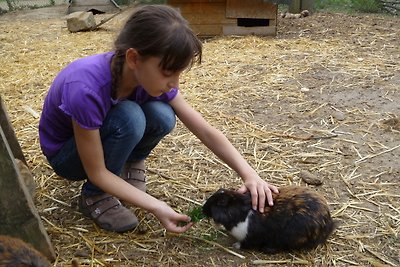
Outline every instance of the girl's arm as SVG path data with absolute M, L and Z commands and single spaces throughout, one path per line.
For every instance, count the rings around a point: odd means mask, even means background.
M 155 198 L 136 188 L 125 181 L 108 170 L 105 165 L 101 140 L 100 135 L 98 130 L 88 130 L 81 127 L 73 120 L 73 126 L 75 139 L 79 155 L 85 170 L 90 181 L 104 191 L 118 198 L 153 213 L 160 221 L 168 231 L 180 233 L 189 229 L 192 224 L 188 224 L 182 227 L 178 227 L 177 224 L 180 220 L 187 222 L 191 220 L 187 215 L 179 214 L 172 210 L 166 203 Z
M 274 192 L 278 193 L 278 189 L 274 186 L 269 184 L 259 177 L 259 176 L 256 172 L 233 146 L 223 133 L 210 125 L 206 120 L 185 101 L 182 95 L 179 93 L 170 103 L 179 118 L 188 129 L 201 140 L 202 143 L 206 146 L 217 156 L 227 164 L 242 177 L 244 184 L 239 190 L 239 192 L 244 193 L 248 190 L 251 192 L 253 209 L 259 209 L 260 213 L 264 211 L 265 204 L 266 200 L 271 207 L 273 204 L 271 189 Z

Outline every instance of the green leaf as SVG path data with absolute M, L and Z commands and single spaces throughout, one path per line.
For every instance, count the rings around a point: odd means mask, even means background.
M 196 223 L 202 220 L 205 216 L 202 211 L 202 206 L 197 206 L 195 207 L 186 214 L 191 217 L 191 221 Z
M 198 205 L 197 205 L 186 213 L 191 219 L 191 222 L 197 223 L 201 221 L 205 216 L 202 211 L 202 206 Z M 187 224 L 186 222 L 180 222 L 179 221 L 178 226 L 183 226 Z

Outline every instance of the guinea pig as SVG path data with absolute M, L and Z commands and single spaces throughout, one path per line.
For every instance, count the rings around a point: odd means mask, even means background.
M 278 194 L 273 193 L 274 205 L 265 207 L 264 214 L 252 209 L 250 193 L 242 194 L 232 190 L 220 189 L 210 197 L 206 201 L 202 208 L 203 213 L 205 217 L 212 218 L 215 223 L 223 225 L 224 227 L 238 242 L 233 246 L 240 249 L 253 249 L 268 253 L 274 253 L 287 251 L 311 249 L 325 242 L 330 235 L 336 228 L 337 224 L 332 218 L 326 200 L 316 192 L 306 187 L 292 186 L 288 187 L 281 187 Z
M 50 262 L 39 252 L 30 245 L 19 239 L 12 237 L 8 236 L 0 235 L 0 266 L 9 267 L 48 267 L 52 266 Z

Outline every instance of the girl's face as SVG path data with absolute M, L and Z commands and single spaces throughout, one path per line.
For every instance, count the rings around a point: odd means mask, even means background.
M 179 85 L 179 77 L 183 70 L 174 72 L 168 71 L 163 70 L 160 66 L 161 58 L 155 57 L 142 57 L 138 54 L 136 50 L 131 48 L 127 52 L 127 56 L 126 60 L 129 71 L 131 77 L 130 78 L 135 85 L 141 85 L 146 91 L 150 96 L 156 97 L 161 95 L 169 91 L 173 88 L 177 88 Z
M 150 96 L 156 97 L 171 90 L 171 89 L 179 87 L 179 78 L 182 71 L 178 71 L 174 72 L 161 69 L 160 64 L 161 58 L 155 57 L 151 57 L 143 59 L 139 59 L 135 73 L 137 81 L 146 91 Z

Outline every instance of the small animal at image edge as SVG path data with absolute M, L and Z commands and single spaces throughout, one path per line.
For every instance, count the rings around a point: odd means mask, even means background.
M 237 239 L 238 243 L 235 243 L 235 247 L 243 249 L 254 249 L 268 253 L 273 253 L 287 251 L 311 249 L 325 242 L 338 225 L 331 217 L 328 205 L 325 199 L 315 191 L 305 187 L 290 186 L 279 188 L 279 194 L 273 194 L 274 200 L 274 206 L 266 206 L 264 214 L 252 209 L 250 193 L 242 194 L 232 190 L 221 189 L 208 198 L 203 207 L 203 212 L 205 216 L 213 219 L 217 224 L 221 224 L 231 235 Z
M 8 236 L 0 235 L 0 266 L 3 267 L 48 267 L 52 266 L 50 262 L 39 252 L 30 245 L 19 239 L 12 237 Z

